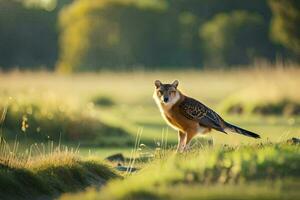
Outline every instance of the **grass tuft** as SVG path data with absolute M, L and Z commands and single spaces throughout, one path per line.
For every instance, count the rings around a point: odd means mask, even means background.
M 112 98 L 111 98 L 107 96 L 100 95 L 96 96 L 92 98 L 92 102 L 97 106 L 110 107 L 114 105 L 115 105 L 115 103 Z
M 88 186 L 93 185 L 101 186 L 111 179 L 120 177 L 116 172 L 106 165 L 98 161 L 88 160 L 81 160 L 76 150 L 60 146 L 54 147 L 51 143 L 48 151 L 35 145 L 30 148 L 40 148 L 34 156 L 33 150 L 28 150 L 23 153 L 19 153 L 16 143 L 12 149 L 2 138 L 0 145 L 0 199 L 33 199 L 54 197 L 62 193 L 80 190 Z

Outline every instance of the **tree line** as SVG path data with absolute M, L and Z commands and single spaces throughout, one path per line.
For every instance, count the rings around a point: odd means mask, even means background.
M 0 0 L 0 63 L 1 69 L 6 70 L 16 67 L 23 68 L 44 68 L 64 72 L 91 71 L 105 69 L 122 70 L 139 67 L 150 69 L 154 68 L 207 67 L 222 67 L 251 64 L 257 59 L 266 59 L 274 62 L 278 57 L 289 60 L 299 61 L 300 53 L 300 2 L 296 0 L 251 0 L 246 1 L 234 0 L 96 0 L 53 0 L 51 10 L 33 3 L 40 0 L 31 0 L 30 4 L 23 1 L 13 0 Z

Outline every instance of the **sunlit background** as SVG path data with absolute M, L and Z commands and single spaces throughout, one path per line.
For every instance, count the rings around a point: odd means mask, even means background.
M 206 0 L 202 1 L 192 0 L 93 0 L 0 0 L 0 7 L 0 35 L 0 65 L 2 70 L 9 70 L 13 68 L 26 69 L 45 69 L 63 72 L 111 70 L 144 69 L 177 69 L 189 67 L 198 69 L 205 68 L 225 68 L 229 66 L 251 65 L 259 61 L 267 61 L 273 63 L 279 61 L 285 61 L 295 62 L 299 61 L 299 6 L 297 1 L 263 0 L 246 1 Z

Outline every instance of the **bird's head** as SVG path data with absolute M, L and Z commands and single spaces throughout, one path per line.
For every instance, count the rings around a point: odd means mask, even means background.
M 164 105 L 174 105 L 180 98 L 180 93 L 178 89 L 177 88 L 179 83 L 176 79 L 173 83 L 169 84 L 163 84 L 161 81 L 157 80 L 153 83 L 155 84 L 155 89 L 154 94 L 153 96 L 156 101 Z

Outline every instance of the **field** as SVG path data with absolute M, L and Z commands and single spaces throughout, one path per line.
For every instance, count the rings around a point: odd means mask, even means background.
M 45 72 L 13 72 L 0 74 L 0 129 L 1 135 L 12 149 L 17 140 L 18 146 L 14 158 L 24 164 L 9 166 L 6 160 L 7 150 L 1 150 L 1 182 L 7 169 L 24 169 L 34 174 L 39 173 L 38 167 L 41 163 L 28 166 L 20 152 L 30 152 L 30 158 L 42 156 L 50 158 L 48 154 L 34 147 L 36 143 L 46 147 L 51 142 L 54 147 L 61 144 L 76 149 L 74 165 L 83 170 L 85 163 L 96 162 L 95 168 L 101 166 L 105 157 L 115 153 L 122 153 L 127 157 L 135 157 L 134 167 L 143 169 L 132 175 L 118 173 L 112 170 L 112 177 L 124 176 L 125 180 L 112 181 L 99 192 L 94 182 L 86 181 L 78 187 L 59 189 L 65 183 L 63 179 L 50 196 L 57 196 L 57 190 L 61 193 L 79 190 L 88 185 L 95 185 L 86 192 L 75 197 L 91 199 L 109 197 L 113 199 L 143 199 L 166 198 L 197 199 L 201 197 L 208 199 L 218 199 L 224 190 L 226 199 L 238 198 L 242 195 L 249 199 L 294 199 L 300 195 L 295 188 L 299 187 L 300 156 L 299 145 L 285 143 L 292 137 L 299 138 L 300 132 L 299 101 L 300 70 L 295 66 L 286 66 L 257 67 L 250 69 L 215 70 L 149 71 L 84 73 L 86 74 L 64 75 Z M 227 121 L 258 133 L 263 139 L 257 140 L 232 133 L 227 135 L 214 131 L 204 138 L 195 139 L 193 151 L 184 155 L 175 155 L 173 150 L 177 140 L 177 133 L 166 126 L 152 98 L 156 78 L 166 83 L 179 79 L 179 88 L 185 93 L 198 99 L 221 114 Z M 131 155 L 137 135 L 141 137 L 134 156 Z M 63 199 L 74 199 L 73 194 L 67 194 Z M 58 155 L 74 157 L 72 152 Z M 69 164 L 54 160 L 62 166 L 69 166 Z M 106 163 L 105 168 L 109 165 L 114 168 L 116 163 Z M 13 175 L 4 180 L 12 180 L 17 176 Z M 13 192 L 16 188 L 19 183 L 11 186 Z M 46 195 L 50 193 L 45 191 L 36 193 Z M 27 191 L 20 191 L 19 197 Z M 130 164 L 125 160 L 124 166 Z M 34 184 L 26 184 L 31 186 L 35 188 Z M 251 196 L 254 192 L 258 196 Z

